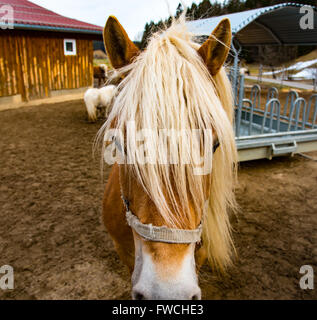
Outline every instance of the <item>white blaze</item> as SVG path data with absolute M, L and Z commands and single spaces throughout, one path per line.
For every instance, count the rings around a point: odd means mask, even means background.
M 171 266 L 171 276 L 161 276 L 158 272 L 158 268 L 153 262 L 151 255 L 146 252 L 143 248 L 142 241 L 135 238 L 136 255 L 134 272 L 132 276 L 133 292 L 133 298 L 137 299 L 137 295 L 142 295 L 144 299 L 171 299 L 175 300 L 186 299 L 201 299 L 201 292 L 198 283 L 195 267 L 195 260 L 194 255 L 195 245 L 191 244 L 187 254 L 184 256 L 183 260 L 177 268 L 177 270 L 173 270 Z

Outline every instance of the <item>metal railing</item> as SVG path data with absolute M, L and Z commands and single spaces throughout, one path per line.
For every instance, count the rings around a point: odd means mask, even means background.
M 235 131 L 236 137 L 258 135 L 283 132 L 317 129 L 317 94 L 313 94 L 307 101 L 298 95 L 297 91 L 290 90 L 287 95 L 283 106 L 279 98 L 279 92 L 275 87 L 271 87 L 267 93 L 265 105 L 261 107 L 261 87 L 256 84 L 251 89 L 250 98 L 245 98 L 244 81 L 244 76 L 241 75 L 237 87 L 239 88 L 236 94 L 235 105 Z

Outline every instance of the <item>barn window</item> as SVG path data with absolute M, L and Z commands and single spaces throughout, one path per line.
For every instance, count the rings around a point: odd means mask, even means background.
M 64 39 L 64 54 L 67 55 L 76 55 L 76 40 L 72 39 Z

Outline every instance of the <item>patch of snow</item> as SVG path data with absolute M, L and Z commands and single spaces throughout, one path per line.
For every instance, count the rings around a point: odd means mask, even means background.
M 316 78 L 317 76 L 317 69 L 315 68 L 307 68 L 293 75 L 290 75 L 291 78 L 296 79 L 304 79 L 311 80 Z
M 297 62 L 297 63 L 293 65 L 283 69 L 279 69 L 273 72 L 272 71 L 268 72 L 264 72 L 263 75 L 267 75 L 278 74 L 288 70 L 301 70 L 313 65 L 317 63 L 317 59 L 315 59 L 311 60 L 302 62 Z

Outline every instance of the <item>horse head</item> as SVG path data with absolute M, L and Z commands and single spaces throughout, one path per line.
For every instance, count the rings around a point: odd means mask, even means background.
M 186 29 L 185 21 L 175 21 L 170 28 L 151 37 L 145 50 L 141 52 L 129 38 L 126 32 L 116 18 L 110 16 L 104 30 L 104 40 L 107 53 L 112 65 L 124 78 L 118 88 L 118 93 L 110 115 L 103 128 L 103 132 L 113 128 L 122 132 L 123 140 L 115 139 L 125 160 L 116 168 L 120 193 L 124 202 L 121 225 L 124 229 L 128 223 L 131 228 L 134 246 L 134 258 L 132 278 L 132 298 L 137 299 L 201 299 L 201 291 L 198 284 L 197 269 L 207 257 L 213 268 L 224 269 L 230 262 L 232 247 L 228 214 L 229 207 L 234 207 L 234 198 L 232 189 L 235 173 L 236 152 L 232 127 L 232 103 L 231 88 L 223 67 L 231 45 L 231 31 L 229 19 L 222 20 L 204 43 L 200 46 L 192 40 L 192 36 Z M 119 218 L 107 216 L 107 227 L 121 253 L 125 250 L 124 240 L 118 236 L 118 224 L 114 227 L 114 220 Z M 221 144 L 217 151 L 213 152 L 213 146 Z M 140 145 L 140 136 L 145 137 L 144 143 Z M 160 139 L 168 131 L 168 138 Z M 196 132 L 191 137 L 191 130 Z M 128 127 L 131 121 L 133 128 Z

